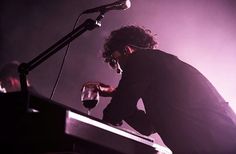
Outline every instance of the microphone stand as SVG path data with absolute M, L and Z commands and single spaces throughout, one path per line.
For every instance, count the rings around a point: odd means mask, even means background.
M 104 17 L 105 12 L 100 12 L 100 15 L 95 19 L 97 20 L 88 19 L 83 23 L 80 25 L 75 29 L 62 38 L 50 47 L 33 59 L 27 63 L 21 63 L 19 67 L 18 66 L 18 71 L 20 75 L 20 77 L 21 91 L 24 103 L 24 110 L 27 112 L 29 112 L 29 93 L 27 85 L 27 76 L 29 72 L 38 66 L 45 61 L 50 57 L 56 53 L 61 49 L 71 42 L 76 38 L 83 34 L 85 32 L 89 30 L 90 31 L 96 28 L 101 27 L 101 19 L 105 18 Z

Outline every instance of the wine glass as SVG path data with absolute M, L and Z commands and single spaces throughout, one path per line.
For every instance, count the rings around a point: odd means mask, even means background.
M 91 109 L 95 107 L 98 104 L 99 100 L 99 95 L 98 88 L 99 84 L 98 83 L 94 83 L 90 82 L 91 83 L 86 83 L 82 88 L 81 96 L 81 100 L 83 104 L 84 107 L 88 109 L 88 110 L 87 114 L 90 115 L 90 113 Z

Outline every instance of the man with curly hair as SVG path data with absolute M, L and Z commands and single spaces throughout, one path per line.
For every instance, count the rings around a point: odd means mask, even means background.
M 20 62 L 15 60 L 3 65 L 0 69 L 0 93 L 16 92 L 21 90 L 20 80 L 18 70 L 18 66 L 19 68 Z M 35 89 L 32 87 L 29 81 L 29 79 L 27 79 L 27 85 L 30 91 L 31 89 L 32 93 L 34 91 L 36 93 Z
M 116 89 L 101 83 L 99 91 L 101 96 L 112 96 L 111 101 L 103 111 L 103 120 L 114 125 L 121 125 L 123 120 L 127 122 L 132 127 L 144 135 L 149 135 L 156 132 L 160 135 L 164 143 L 172 150 L 174 154 L 189 154 L 197 153 L 206 154 L 221 153 L 228 154 L 236 152 L 236 116 L 228 104 L 220 95 L 211 83 L 196 69 L 190 65 L 182 61 L 175 56 L 157 49 L 155 49 L 157 44 L 153 36 L 149 30 L 136 26 L 125 26 L 112 32 L 105 42 L 103 55 L 105 62 L 109 63 L 111 67 L 117 70 L 117 72 L 122 74 L 121 79 Z M 137 109 L 138 99 L 142 99 L 146 111 Z
M 11 92 L 20 91 L 20 84 L 19 75 L 17 69 L 20 63 L 17 61 L 12 61 L 12 62 L 5 64 L 0 70 L 0 85 L 3 89 L 1 90 L 5 90 L 1 92 Z

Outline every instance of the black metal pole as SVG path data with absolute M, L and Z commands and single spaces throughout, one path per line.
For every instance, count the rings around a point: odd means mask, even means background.
M 29 62 L 27 63 L 23 63 L 19 66 L 18 70 L 20 75 L 21 91 L 23 96 L 23 100 L 25 103 L 26 110 L 28 111 L 29 103 L 29 94 L 27 86 L 27 76 L 30 71 L 45 61 L 54 54 L 76 38 L 81 35 L 86 31 L 88 30 L 92 30 L 96 28 L 101 26 L 100 20 L 101 20 L 103 18 L 97 18 L 98 20 L 87 19 L 84 23 L 79 26 L 74 30 L 65 36 L 39 55 Z M 100 13 L 99 17 L 102 15 Z

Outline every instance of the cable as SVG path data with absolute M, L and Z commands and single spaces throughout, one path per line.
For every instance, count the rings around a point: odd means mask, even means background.
M 66 48 L 65 54 L 64 54 L 62 62 L 60 68 L 56 81 L 53 87 L 53 89 L 50 96 L 50 99 L 51 101 L 55 93 L 55 91 L 58 85 L 62 72 L 66 57 L 68 53 L 71 42 L 69 43 L 68 44 Z M 79 14 L 79 15 L 76 20 L 74 25 L 72 31 L 75 29 L 78 22 L 82 14 L 83 13 Z

